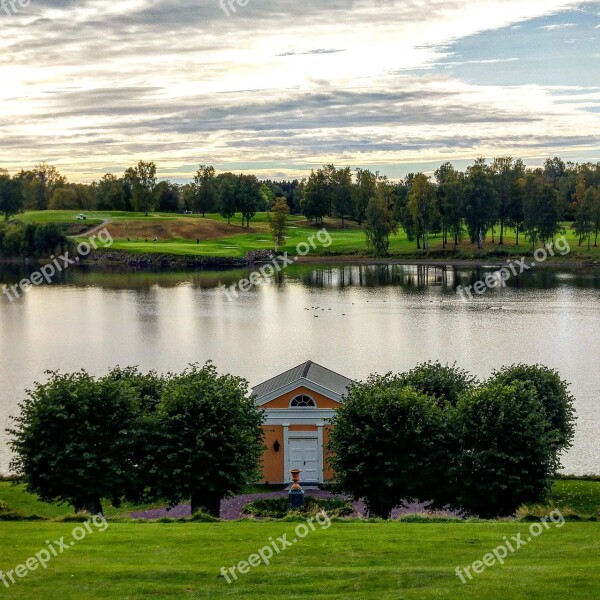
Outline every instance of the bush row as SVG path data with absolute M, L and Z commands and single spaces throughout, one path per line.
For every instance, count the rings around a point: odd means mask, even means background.
M 356 498 L 364 498 L 371 514 L 387 519 L 394 507 L 413 499 L 432 502 L 433 506 L 461 509 L 484 518 L 511 515 L 521 504 L 541 502 L 551 485 L 551 479 L 560 466 L 560 453 L 570 446 L 574 433 L 574 417 L 573 399 L 566 384 L 555 371 L 542 366 L 515 365 L 498 371 L 487 381 L 479 383 L 472 376 L 456 367 L 427 362 L 406 374 L 375 376 L 351 388 L 346 400 L 335 416 L 330 448 L 339 490 Z

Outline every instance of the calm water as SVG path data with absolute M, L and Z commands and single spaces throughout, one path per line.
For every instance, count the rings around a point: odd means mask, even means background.
M 309 358 L 350 377 L 360 379 L 374 372 L 401 371 L 428 359 L 454 363 L 484 378 L 496 367 L 517 362 L 542 363 L 558 369 L 572 385 L 579 417 L 575 445 L 564 458 L 565 472 L 600 474 L 600 272 L 541 269 L 523 275 L 505 290 L 489 293 L 475 302 L 463 303 L 453 292 L 456 285 L 476 282 L 482 270 L 400 266 L 295 267 L 273 282 L 230 302 L 218 285 L 235 283 L 244 272 L 147 274 L 72 270 L 58 283 L 30 291 L 21 301 L 10 303 L 0 295 L 0 472 L 7 472 L 9 457 L 4 430 L 28 386 L 44 377 L 45 369 L 75 370 L 81 367 L 100 375 L 111 366 L 137 364 L 143 369 L 182 370 L 189 363 L 213 360 L 220 369 L 244 376 L 254 385 Z M 20 272 L 0 270 L 0 284 L 18 281 Z

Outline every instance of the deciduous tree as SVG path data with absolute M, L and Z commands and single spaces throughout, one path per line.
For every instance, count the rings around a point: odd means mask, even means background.
M 192 514 L 201 511 L 219 517 L 220 501 L 224 498 L 239 492 L 244 484 L 257 480 L 259 473 L 259 462 L 264 450 L 261 426 L 265 413 L 256 406 L 253 399 L 248 397 L 248 385 L 245 380 L 229 375 L 220 376 L 209 362 L 204 367 L 192 366 L 182 374 L 171 378 L 165 385 L 157 411 L 159 430 L 154 451 L 155 461 L 150 478 L 155 496 L 169 501 L 172 505 L 191 500 Z
M 363 225 L 364 230 L 368 244 L 374 251 L 378 255 L 384 256 L 388 254 L 390 241 L 390 235 L 398 233 L 398 225 L 395 219 L 394 213 L 380 185 L 375 195 L 371 199 L 368 204 Z
M 431 500 L 447 469 L 446 434 L 444 413 L 435 400 L 406 385 L 396 376 L 373 376 L 366 382 L 351 387 L 347 397 L 333 419 L 334 428 L 331 435 L 332 466 L 340 489 L 356 499 L 364 498 L 367 507 L 372 516 L 388 518 L 393 508 L 413 499 Z
M 413 179 L 408 198 L 408 208 L 412 216 L 413 220 L 422 233 L 423 243 L 423 247 L 426 252 L 429 248 L 429 234 L 439 217 L 439 212 L 437 209 L 435 187 L 426 175 L 421 173 L 416 175 Z
M 269 223 L 275 245 L 275 252 L 279 252 L 279 247 L 285 242 L 285 238 L 288 230 L 288 216 L 290 212 L 289 207 L 285 198 L 280 197 L 276 199 L 275 203 L 272 210 L 269 214 Z

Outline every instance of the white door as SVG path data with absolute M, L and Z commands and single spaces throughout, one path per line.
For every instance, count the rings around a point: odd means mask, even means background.
M 317 437 L 311 438 L 299 438 L 289 437 L 289 468 L 302 470 L 300 477 L 301 482 L 321 482 L 321 475 L 319 472 L 319 445 Z M 289 478 L 291 482 L 291 474 Z

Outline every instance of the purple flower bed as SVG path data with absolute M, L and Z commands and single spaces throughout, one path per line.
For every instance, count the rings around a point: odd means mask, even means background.
M 260 498 L 266 499 L 287 496 L 287 491 L 259 494 L 249 494 L 237 496 L 221 501 L 221 520 L 235 520 L 247 516 L 242 513 L 243 507 L 250 502 Z M 171 509 L 167 508 L 162 508 L 130 513 L 132 518 L 151 520 L 165 517 L 176 518 L 191 516 L 191 504 L 182 504 Z M 428 511 L 428 503 L 416 503 L 411 503 L 406 507 L 393 509 L 392 518 L 395 519 L 403 515 L 428 513 L 436 516 L 453 517 L 462 517 L 461 512 L 448 510 L 440 511 Z M 321 490 L 307 490 L 306 494 L 319 498 L 327 499 L 336 497 L 333 493 Z M 352 502 L 355 512 L 353 517 L 361 517 L 364 513 L 364 505 L 363 501 Z

